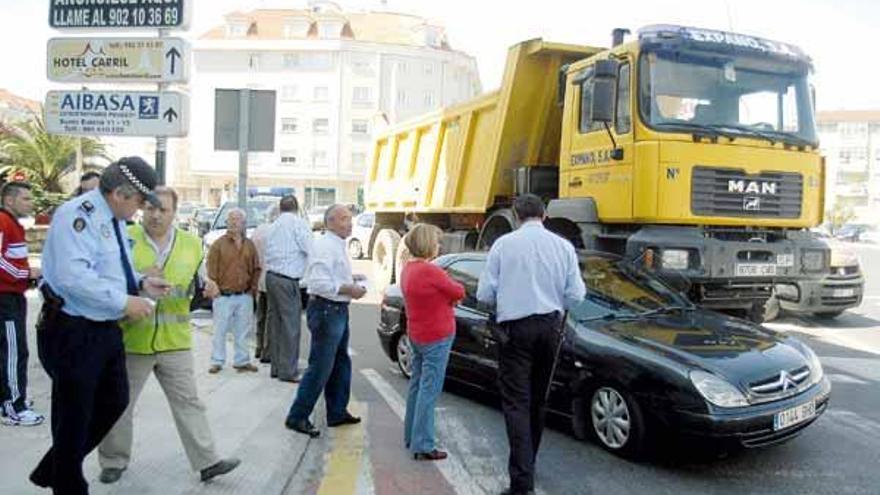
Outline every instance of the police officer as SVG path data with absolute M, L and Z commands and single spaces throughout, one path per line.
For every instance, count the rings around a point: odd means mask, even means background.
M 169 291 L 168 283 L 159 278 L 141 276 L 133 270 L 129 239 L 124 225 L 147 201 L 161 205 L 152 192 L 157 182 L 156 174 L 146 162 L 136 157 L 126 157 L 109 165 L 101 175 L 99 188 L 64 203 L 55 213 L 43 251 L 43 307 L 37 325 L 38 356 L 52 381 L 52 446 L 29 477 L 39 487 L 52 488 L 55 494 L 88 494 L 88 485 L 82 474 L 82 461 L 98 444 L 125 410 L 129 397 L 122 333 L 118 324 L 121 319 L 137 320 L 149 316 L 154 308 L 150 299 L 138 295 L 141 291 L 151 297 L 160 297 Z

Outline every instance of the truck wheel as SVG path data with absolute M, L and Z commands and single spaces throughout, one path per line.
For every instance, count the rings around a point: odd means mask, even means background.
M 395 261 L 401 237 L 399 233 L 391 229 L 383 229 L 378 234 L 375 241 L 373 249 L 373 265 L 375 278 L 375 282 L 377 289 L 382 290 L 389 285 L 395 282 Z
M 773 296 L 765 303 L 764 310 L 764 316 L 763 318 L 764 322 L 769 322 L 774 320 L 778 318 L 781 312 L 780 304 L 777 298 Z
M 481 230 L 477 243 L 477 250 L 488 250 L 497 239 L 506 234 L 515 230 L 515 218 L 512 210 L 508 208 L 503 208 L 495 211 L 487 218 Z

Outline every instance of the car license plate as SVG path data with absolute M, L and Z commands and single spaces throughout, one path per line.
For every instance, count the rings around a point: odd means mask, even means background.
M 752 263 L 748 264 L 736 264 L 736 276 L 775 276 L 777 273 L 777 266 L 773 264 L 759 264 Z
M 835 289 L 833 292 L 833 297 L 838 298 L 847 298 L 855 296 L 855 289 Z
M 774 418 L 774 430 L 779 430 L 787 428 L 808 420 L 814 416 L 815 416 L 815 401 L 810 401 L 810 402 L 788 409 L 776 414 Z
M 794 254 L 778 254 L 777 257 L 776 265 L 780 267 L 794 267 Z

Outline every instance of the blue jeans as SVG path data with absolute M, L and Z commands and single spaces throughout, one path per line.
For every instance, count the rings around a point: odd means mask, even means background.
M 336 303 L 314 297 L 309 301 L 306 312 L 308 328 L 311 334 L 311 346 L 308 367 L 299 385 L 295 399 L 290 408 L 287 419 L 288 424 L 306 419 L 310 416 L 323 389 L 325 397 L 328 423 L 346 418 L 350 392 L 352 366 L 348 352 L 349 332 L 349 310 L 348 303 Z
M 404 437 L 405 443 L 412 453 L 425 453 L 433 451 L 435 447 L 434 432 L 434 411 L 437 398 L 442 390 L 447 366 L 454 335 L 442 340 L 428 344 L 423 345 L 412 343 L 413 354 L 412 373 L 407 400 Z
M 246 339 L 254 324 L 254 316 L 253 299 L 250 293 L 230 296 L 220 296 L 214 299 L 212 306 L 214 329 L 212 356 L 212 364 L 224 366 L 226 359 L 226 334 L 231 330 L 234 335 L 234 346 L 235 352 L 233 362 L 234 366 L 243 366 L 249 363 L 250 359 Z

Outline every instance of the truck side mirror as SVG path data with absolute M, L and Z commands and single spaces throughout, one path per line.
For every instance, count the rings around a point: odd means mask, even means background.
M 595 70 L 592 83 L 593 89 L 592 94 L 590 121 L 597 122 L 609 123 L 613 122 L 617 80 L 618 62 L 614 60 L 601 60 L 596 62 L 594 69 Z
M 609 123 L 613 121 L 614 115 L 614 110 L 616 83 L 614 79 L 608 78 L 595 78 L 592 83 L 593 87 L 592 95 L 590 121 L 597 122 Z

